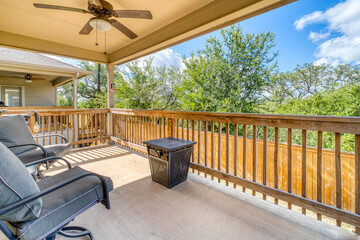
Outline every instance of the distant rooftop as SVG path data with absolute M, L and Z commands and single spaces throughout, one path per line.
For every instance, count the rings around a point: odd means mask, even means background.
M 72 72 L 87 72 L 87 71 L 69 64 L 63 62 L 43 55 L 38 53 L 31 52 L 1 47 L 0 48 L 0 61 L 3 62 L 10 62 L 16 64 L 16 63 L 30 65 L 37 65 L 43 67 L 56 68 L 66 70 L 68 70 Z

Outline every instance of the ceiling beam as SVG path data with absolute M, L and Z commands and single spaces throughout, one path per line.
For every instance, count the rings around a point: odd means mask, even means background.
M 217 0 L 210 3 L 181 18 L 176 21 L 171 23 L 155 32 L 148 35 L 127 46 L 116 51 L 110 54 L 110 62 L 117 65 L 125 63 L 161 50 L 189 40 L 208 33 L 225 27 L 285 5 L 296 1 L 298 0 Z
M 102 53 L 97 52 L 82 48 L 67 45 L 53 42 L 45 40 L 39 39 L 17 34 L 7 32 L 3 31 L 0 31 L 0 46 L 8 47 L 22 50 L 26 50 L 34 52 L 50 54 L 87 61 L 91 61 L 101 63 L 109 63 L 109 56 Z

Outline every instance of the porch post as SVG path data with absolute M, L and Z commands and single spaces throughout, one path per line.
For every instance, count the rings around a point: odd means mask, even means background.
M 107 65 L 106 63 L 107 75 L 107 109 L 108 107 L 110 111 L 111 108 L 114 108 L 114 93 L 112 90 L 114 82 L 114 65 L 109 63 Z M 113 135 L 112 116 L 112 113 L 110 112 L 108 115 L 108 135 L 111 136 Z
M 73 105 L 74 109 L 77 109 L 77 86 L 78 72 L 77 74 L 73 76 Z
M 73 78 L 73 108 L 76 109 L 77 109 L 77 82 L 79 74 L 80 73 L 76 73 Z M 73 119 L 74 119 L 74 128 L 71 130 L 76 132 L 71 136 L 74 136 L 76 138 L 71 140 L 74 141 L 77 139 L 78 139 L 78 119 L 76 115 L 75 115 Z

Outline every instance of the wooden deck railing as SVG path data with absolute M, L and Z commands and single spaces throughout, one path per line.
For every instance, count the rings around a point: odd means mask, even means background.
M 142 141 L 170 136 L 197 141 L 191 163 L 191 171 L 263 198 L 276 204 L 286 205 L 289 209 L 300 209 L 303 214 L 315 215 L 319 220 L 333 218 L 338 226 L 349 224 L 355 227 L 356 233 L 360 234 L 360 118 L 271 115 L 191 112 L 112 109 L 93 109 L 83 110 L 61 109 L 37 109 L 39 134 L 56 133 L 64 135 L 77 147 L 99 144 L 109 140 L 142 153 L 147 153 Z M 22 110 L 9 110 L 4 114 L 14 114 L 25 113 L 30 115 L 29 125 L 33 131 L 35 123 L 35 111 L 28 109 Z M 341 152 L 344 138 L 354 143 L 353 152 Z M 329 141 L 329 133 L 333 138 L 334 150 L 324 149 L 324 143 Z M 58 139 L 52 138 L 46 143 L 57 143 Z
M 316 213 L 319 220 L 324 217 L 335 219 L 337 225 L 341 226 L 342 222 L 354 226 L 359 235 L 360 223 L 360 118 L 271 115 L 187 112 L 112 109 L 112 141 L 140 152 L 147 153 L 143 141 L 157 138 L 170 136 L 197 141 L 191 164 L 192 171 L 244 190 L 251 190 L 254 195 L 260 193 L 265 200 L 273 200 L 277 205 L 280 200 L 286 202 L 290 210 L 300 206 L 302 214 Z M 349 134 L 354 138 L 355 152 L 349 153 L 340 151 L 342 134 Z M 326 131 L 334 134 L 334 150 L 323 149 L 323 135 Z M 307 136 L 314 130 L 318 139 L 316 148 L 309 147 Z M 279 133 L 286 131 L 286 142 L 280 142 Z M 295 135 L 300 137 L 300 145 L 294 145 Z M 269 141 L 269 132 L 273 141 Z
M 110 112 L 109 109 L 86 109 L 82 110 L 66 109 L 42 109 L 42 108 L 35 111 L 30 109 L 16 110 L 9 110 L 2 114 L 26 114 L 30 116 L 29 122 L 29 126 L 35 135 L 61 134 L 66 137 L 73 146 L 80 147 L 103 143 L 110 139 L 108 132 L 108 116 Z M 55 137 L 49 138 L 42 138 L 38 141 L 43 144 L 51 144 L 60 142 L 60 138 Z M 36 122 L 39 126 L 39 132 L 35 132 L 34 129 Z

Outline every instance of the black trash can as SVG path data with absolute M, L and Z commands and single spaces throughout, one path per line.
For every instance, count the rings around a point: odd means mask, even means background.
M 144 142 L 147 146 L 148 155 L 151 172 L 152 180 L 165 186 L 171 188 L 177 185 L 182 182 L 186 181 L 190 162 L 191 155 L 193 151 L 193 147 L 196 142 L 182 139 L 168 137 L 164 138 L 147 141 Z

